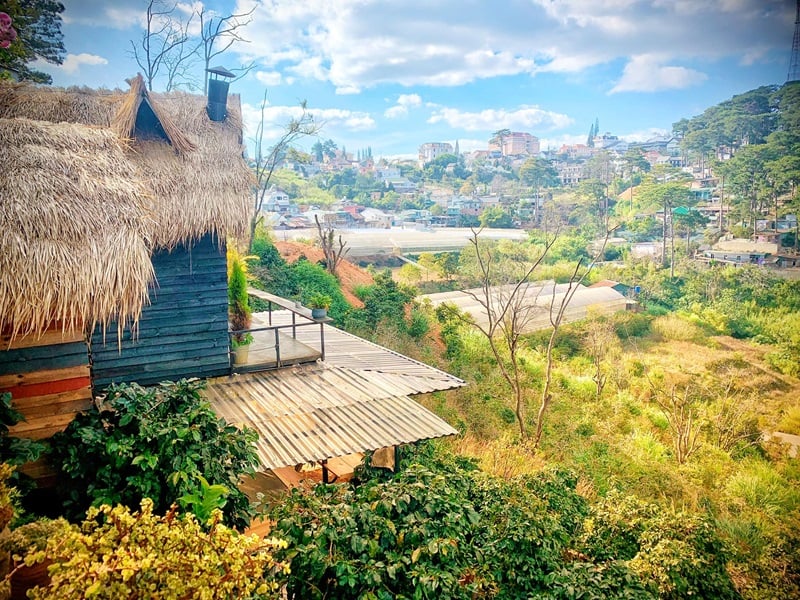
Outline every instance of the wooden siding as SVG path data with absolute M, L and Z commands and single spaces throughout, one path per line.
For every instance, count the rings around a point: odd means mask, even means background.
M 36 439 L 46 438 L 63 429 L 69 424 L 77 413 L 90 407 L 92 400 L 88 350 L 83 334 L 65 334 L 58 330 L 50 330 L 40 337 L 30 336 L 12 341 L 8 335 L 0 336 L 3 350 L 0 350 L 0 392 L 11 392 L 13 406 L 23 414 L 26 420 L 8 429 L 11 435 Z
M 135 336 L 126 327 L 120 346 L 116 324 L 111 324 L 104 335 L 99 328 L 93 333 L 91 350 L 93 383 L 97 392 L 112 383 L 135 382 L 145 385 L 188 377 L 210 377 L 229 373 L 229 353 L 227 299 L 227 270 L 224 246 L 221 250 L 216 241 L 208 234 L 188 249 L 182 245 L 170 252 L 162 251 L 152 256 L 158 284 L 150 291 L 150 304 L 143 310 Z

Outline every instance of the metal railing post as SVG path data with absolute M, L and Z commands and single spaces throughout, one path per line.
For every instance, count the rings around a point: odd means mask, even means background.
M 275 338 L 276 363 L 277 368 L 281 366 L 280 348 L 279 339 L 279 332 L 277 328 L 274 330 Z

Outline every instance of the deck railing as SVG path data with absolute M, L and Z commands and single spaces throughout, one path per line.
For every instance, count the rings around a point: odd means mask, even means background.
M 231 366 L 231 373 L 279 368 L 289 365 L 313 361 L 325 358 L 324 324 L 333 321 L 329 318 L 315 319 L 311 316 L 311 310 L 274 295 L 250 288 L 249 293 L 267 302 L 268 308 L 268 326 L 256 327 L 244 330 L 229 331 Z M 319 326 L 319 351 L 297 340 L 297 327 Z M 236 352 L 233 348 L 233 337 L 250 334 L 256 339 L 248 347 L 248 359 L 239 363 L 235 359 Z M 274 306 L 290 312 L 291 316 L 291 323 L 281 324 L 273 324 L 273 310 Z M 281 338 L 283 334 L 284 347 L 282 349 Z M 291 329 L 291 338 L 287 333 Z M 262 335 L 258 335 L 265 332 L 272 332 Z

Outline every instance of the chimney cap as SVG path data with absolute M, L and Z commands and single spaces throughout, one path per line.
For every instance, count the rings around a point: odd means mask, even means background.
M 206 71 L 212 74 L 223 77 L 230 78 L 234 78 L 237 76 L 225 68 L 221 66 L 218 66 L 206 69 Z

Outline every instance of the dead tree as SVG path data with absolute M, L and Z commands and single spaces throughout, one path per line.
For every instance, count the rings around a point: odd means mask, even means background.
M 699 445 L 700 426 L 697 415 L 695 394 L 686 385 L 682 390 L 673 385 L 668 389 L 656 387 L 651 382 L 652 398 L 668 421 L 668 425 L 672 440 L 676 459 L 679 464 L 683 464 L 697 449 Z
M 547 239 L 540 255 L 522 268 L 522 272 L 515 275 L 503 271 L 504 266 L 491 249 L 479 242 L 480 230 L 472 230 L 470 241 L 475 253 L 481 283 L 478 292 L 464 291 L 481 306 L 486 316 L 486 324 L 479 320 L 469 320 L 463 315 L 462 320 L 470 323 L 486 338 L 502 376 L 513 392 L 514 411 L 518 424 L 521 438 L 526 438 L 524 392 L 519 357 L 521 335 L 526 332 L 529 324 L 542 310 L 536 306 L 535 298 L 530 297 L 532 276 L 543 260 L 557 238 Z M 513 283 L 500 284 L 513 278 Z
M 264 140 L 265 117 L 267 102 L 267 92 L 265 91 L 261 107 L 261 117 L 254 140 L 255 146 L 255 163 L 254 170 L 256 185 L 253 200 L 253 211 L 250 218 L 248 242 L 248 253 L 252 253 L 253 244 L 257 227 L 263 218 L 261 211 L 268 192 L 272 176 L 293 143 L 302 137 L 316 135 L 321 127 L 307 110 L 306 101 L 300 102 L 300 115 L 291 119 L 284 129 L 283 133 L 273 145 L 265 148 Z
M 324 254 L 326 263 L 326 268 L 330 274 L 336 276 L 338 267 L 342 260 L 349 250 L 341 235 L 338 236 L 338 248 L 334 227 L 328 223 L 323 226 L 316 213 L 314 217 L 317 228 L 319 242 Z
M 546 352 L 546 361 L 545 378 L 542 390 L 540 406 L 537 414 L 536 429 L 534 440 L 534 448 L 538 448 L 542 436 L 544 416 L 551 404 L 553 399 L 551 388 L 553 367 L 553 351 L 559 330 L 563 322 L 568 307 L 572 299 L 590 272 L 592 266 L 604 253 L 607 242 L 614 229 L 607 226 L 605 237 L 599 249 L 586 269 L 582 269 L 583 263 L 582 259 L 578 261 L 568 283 L 568 287 L 562 296 L 560 301 L 556 304 L 556 290 L 554 286 L 549 308 L 549 316 L 551 327 L 551 333 Z
M 236 42 L 247 43 L 248 41 L 239 34 L 239 29 L 249 24 L 252 20 L 252 15 L 256 8 L 255 4 L 249 11 L 236 14 L 232 14 L 223 17 L 210 12 L 203 7 L 196 11 L 199 21 L 200 28 L 199 32 L 200 40 L 199 48 L 204 68 L 204 74 L 209 68 L 212 60 L 226 51 Z M 241 78 L 254 68 L 255 62 L 232 70 L 239 73 L 234 81 Z M 204 76 L 204 96 L 208 91 L 208 77 Z
M 173 79 L 180 71 L 181 65 L 193 55 L 193 51 L 185 52 L 185 46 L 189 39 L 188 31 L 191 20 L 191 16 L 185 23 L 175 17 L 176 3 L 170 9 L 160 0 L 149 0 L 146 12 L 145 29 L 138 43 L 131 40 L 131 53 L 139 66 L 143 70 L 148 90 L 153 91 L 154 82 L 162 70 L 167 71 L 168 78 L 167 89 L 171 89 L 174 83 Z
M 608 370 L 606 364 L 606 358 L 616 347 L 617 338 L 613 323 L 607 319 L 595 318 L 587 324 L 583 339 L 583 345 L 593 362 L 593 373 L 592 378 L 596 386 L 596 397 L 599 401 L 608 378 Z

